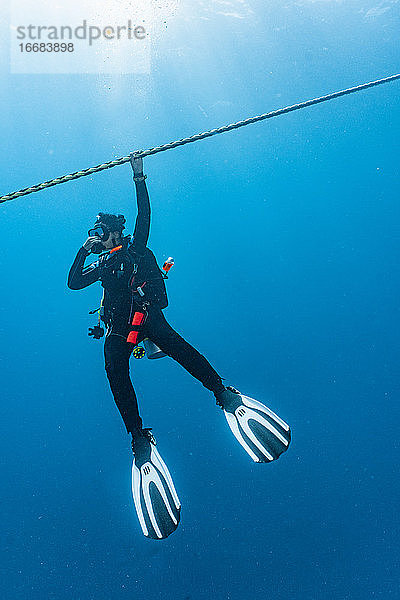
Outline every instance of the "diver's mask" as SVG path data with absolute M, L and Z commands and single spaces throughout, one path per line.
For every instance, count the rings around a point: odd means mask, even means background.
M 97 223 L 93 228 L 88 231 L 88 237 L 97 237 L 99 241 L 94 244 L 91 249 L 91 253 L 98 254 L 102 253 L 105 249 L 103 243 L 109 239 L 111 233 L 109 228 L 105 224 L 101 223 Z

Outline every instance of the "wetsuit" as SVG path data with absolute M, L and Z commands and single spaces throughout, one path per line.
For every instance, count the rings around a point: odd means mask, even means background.
M 126 341 L 130 328 L 130 319 L 135 310 L 140 310 L 146 301 L 147 318 L 140 332 L 138 342 L 148 337 L 166 354 L 174 359 L 211 391 L 218 393 L 223 387 L 221 378 L 206 359 L 177 333 L 167 322 L 162 311 L 168 304 L 163 278 L 153 253 L 147 247 L 150 225 L 150 203 L 145 180 L 135 181 L 138 211 L 133 238 L 125 237 L 120 250 L 101 256 L 99 260 L 85 268 L 84 264 L 89 253 L 82 247 L 78 252 L 69 273 L 68 287 L 75 290 L 84 288 L 100 280 L 104 290 L 104 320 L 107 326 L 107 333 L 104 347 L 105 367 L 111 390 L 128 432 L 133 434 L 143 427 L 136 396 L 129 374 L 129 361 L 133 346 Z M 141 286 L 144 292 L 144 298 L 131 290 Z M 130 285 L 134 275 L 134 286 Z

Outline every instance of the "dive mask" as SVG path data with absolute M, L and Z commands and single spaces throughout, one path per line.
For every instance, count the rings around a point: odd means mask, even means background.
M 93 245 L 91 249 L 91 253 L 98 254 L 102 253 L 105 249 L 103 245 L 103 242 L 107 241 L 110 235 L 110 230 L 105 225 L 100 223 L 101 224 L 96 224 L 93 228 L 88 231 L 88 237 L 97 237 L 99 241 Z
M 93 228 L 88 231 L 88 232 L 89 237 L 97 237 L 102 241 L 107 241 L 107 238 L 108 240 L 110 234 L 110 230 L 103 224 L 98 224 Z

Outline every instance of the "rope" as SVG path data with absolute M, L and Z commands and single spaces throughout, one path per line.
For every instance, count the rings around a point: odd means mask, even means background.
M 400 74 L 396 74 L 391 76 L 353 87 L 300 103 L 247 119 L 176 141 L 136 153 L 138 157 L 144 157 L 156 154 L 210 137 L 240 128 L 255 123 L 307 107 L 321 103 L 346 95 L 350 94 L 385 83 L 400 79 Z M 64 176 L 5 195 L 0 197 L 0 203 L 2 203 L 60 184 L 99 172 L 125 163 L 130 161 L 130 155 L 124 157 Z

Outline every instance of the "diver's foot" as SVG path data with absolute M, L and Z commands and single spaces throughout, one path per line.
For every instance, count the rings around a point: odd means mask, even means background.
M 152 429 L 150 428 L 142 428 L 144 429 L 137 430 L 133 432 L 132 433 L 132 442 L 131 440 L 132 450 L 135 455 L 135 441 L 139 439 L 140 438 L 146 438 L 151 444 L 155 446 L 156 444 L 156 440 L 153 434 L 152 433 Z
M 224 386 L 224 387 L 221 391 L 215 392 L 214 391 L 214 395 L 216 399 L 216 404 L 222 408 L 224 407 L 224 396 L 227 396 L 226 392 L 229 392 L 240 395 L 240 393 L 237 389 L 232 386 Z

